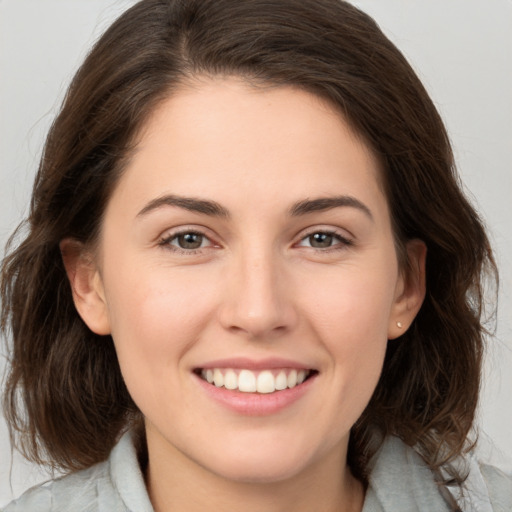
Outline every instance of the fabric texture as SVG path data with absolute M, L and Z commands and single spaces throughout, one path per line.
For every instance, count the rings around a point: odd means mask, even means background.
M 127 432 L 113 450 L 108 460 L 85 470 L 34 487 L 4 508 L 4 512 L 154 512 L 146 490 L 143 476 L 139 467 L 131 433 Z M 370 477 L 363 512 L 448 512 L 452 510 L 443 496 L 430 470 L 416 452 L 394 437 L 389 437 L 384 443 L 372 461 Z M 467 464 L 469 475 L 464 493 L 452 492 L 463 512 L 512 512 L 512 477 L 491 466 L 480 466 L 475 459 L 468 459 Z

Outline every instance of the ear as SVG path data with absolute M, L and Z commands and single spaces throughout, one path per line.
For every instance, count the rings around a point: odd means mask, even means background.
M 99 270 L 90 251 L 85 248 L 84 244 L 72 239 L 63 239 L 60 244 L 60 249 L 65 269 L 70 283 L 75 306 L 79 314 L 88 327 L 95 333 L 101 335 L 110 334 L 110 324 L 107 305 L 104 292 L 103 284 Z
M 421 240 L 415 239 L 407 242 L 406 246 L 407 258 L 406 268 L 402 270 L 397 284 L 395 300 L 390 317 L 388 329 L 388 339 L 394 339 L 405 333 L 410 326 L 420 309 L 424 299 L 426 291 L 426 286 L 425 269 L 427 249 L 426 244 Z

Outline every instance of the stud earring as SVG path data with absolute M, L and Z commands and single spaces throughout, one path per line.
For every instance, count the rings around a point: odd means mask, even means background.
M 398 321 L 396 323 L 397 327 L 401 329 L 403 326 L 402 322 Z

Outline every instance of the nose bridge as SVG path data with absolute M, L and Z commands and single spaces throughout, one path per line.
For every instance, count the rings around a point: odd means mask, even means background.
M 243 332 L 250 337 L 267 337 L 291 328 L 296 319 L 286 275 L 283 268 L 281 258 L 268 245 L 260 244 L 253 244 L 242 249 L 234 257 L 227 277 L 227 295 L 224 302 L 222 314 L 222 321 L 225 327 L 231 330 Z

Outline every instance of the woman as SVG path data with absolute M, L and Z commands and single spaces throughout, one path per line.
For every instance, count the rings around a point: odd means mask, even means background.
M 365 511 L 506 509 L 512 506 L 512 481 L 493 468 L 478 465 L 469 455 L 485 333 L 480 319 L 483 277 L 496 271 L 491 250 L 478 216 L 459 190 L 447 134 L 429 97 L 408 64 L 370 18 L 345 2 L 297 0 L 143 0 L 124 14 L 97 43 L 73 81 L 60 114 L 50 132 L 35 185 L 27 233 L 4 260 L 2 279 L 3 328 L 12 338 L 12 362 L 5 392 L 5 414 L 30 459 L 69 471 L 68 477 L 28 492 L 5 510 L 201 510 L 205 509 Z

